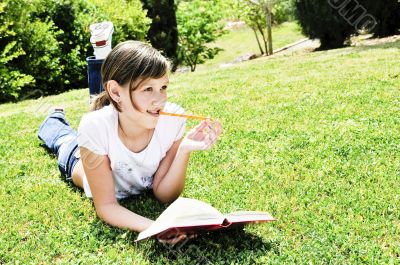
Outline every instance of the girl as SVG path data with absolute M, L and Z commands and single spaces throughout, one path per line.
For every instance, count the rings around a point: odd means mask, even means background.
M 178 117 L 163 116 L 158 113 L 162 110 L 168 112 L 183 113 L 183 108 L 167 102 L 169 63 L 158 51 L 146 44 L 136 41 L 127 41 L 116 46 L 106 58 L 101 68 L 102 82 L 105 91 L 100 94 L 93 104 L 93 110 L 82 117 L 77 134 L 73 131 L 65 119 L 63 109 L 56 109 L 45 119 L 38 132 L 38 136 L 53 153 L 57 154 L 59 168 L 68 180 L 84 190 L 85 194 L 93 199 L 97 215 L 107 223 L 116 227 L 127 228 L 133 231 L 141 232 L 151 225 L 153 221 L 137 214 L 119 205 L 118 200 L 151 188 L 157 200 L 165 203 L 174 201 L 181 193 L 184 187 L 186 170 L 191 151 L 210 149 L 215 143 L 221 132 L 221 126 L 219 122 L 212 123 L 208 120 L 202 122 L 184 137 L 185 119 Z M 185 235 L 180 235 L 173 243 L 185 238 Z

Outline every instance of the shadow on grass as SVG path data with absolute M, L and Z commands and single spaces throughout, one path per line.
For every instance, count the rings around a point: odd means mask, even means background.
M 145 250 L 151 264 L 161 263 L 186 264 L 254 264 L 261 256 L 265 256 L 270 251 L 274 251 L 274 242 L 266 242 L 261 238 L 247 232 L 240 228 L 229 230 L 212 232 L 205 234 L 200 234 L 196 239 L 180 243 L 174 246 L 161 244 L 154 240 L 150 246 Z
M 318 48 L 314 50 L 316 51 L 324 51 L 340 49 L 345 48 L 350 48 L 348 47 L 354 48 L 355 51 L 363 51 L 372 50 L 385 49 L 396 48 L 400 48 L 400 40 L 394 40 L 396 41 L 392 41 L 384 42 L 380 43 L 378 42 L 374 44 L 362 44 L 358 46 L 352 46 L 348 45 L 343 47 L 332 49 L 322 49 Z
M 259 259 L 264 256 L 270 251 L 277 252 L 278 242 L 266 241 L 257 236 L 247 232 L 241 227 L 229 230 L 211 232 L 199 234 L 197 238 L 192 240 L 184 241 L 173 246 L 161 243 L 155 239 L 144 240 L 137 243 L 133 242 L 139 234 L 122 229 L 114 228 L 107 225 L 97 218 L 92 224 L 92 233 L 96 236 L 97 240 L 102 242 L 108 241 L 111 245 L 123 240 L 126 244 L 131 244 L 135 246 L 136 251 L 141 252 L 146 259 L 152 264 L 231 264 L 232 262 L 236 264 L 253 264 Z M 121 205 L 138 214 L 154 220 L 166 209 L 168 205 L 159 203 L 151 192 L 119 201 Z
M 391 41 L 380 43 L 371 44 L 367 45 L 366 44 L 353 47 L 356 49 L 354 50 L 365 51 L 370 50 L 387 49 L 396 48 L 400 48 L 400 40 L 394 40 L 396 41 Z
M 161 243 L 157 240 L 153 239 L 142 241 L 136 244 L 139 251 L 143 252 L 145 257 L 149 260 L 150 264 L 230 264 L 233 262 L 240 264 L 253 264 L 258 257 L 265 256 L 268 251 L 275 251 L 274 247 L 276 243 L 265 241 L 261 238 L 245 231 L 242 227 L 237 227 L 233 229 L 199 234 L 196 239 L 181 242 L 173 246 Z M 168 205 L 159 203 L 152 193 L 148 193 L 121 201 L 120 204 L 136 213 L 154 220 L 168 207 Z M 132 244 L 139 233 L 129 233 Z

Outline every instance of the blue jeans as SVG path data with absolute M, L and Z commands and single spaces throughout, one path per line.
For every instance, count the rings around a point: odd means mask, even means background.
M 65 118 L 65 113 L 61 111 L 54 111 L 49 115 L 41 125 L 38 131 L 38 137 L 43 141 L 45 145 L 53 154 L 57 155 L 58 161 L 58 165 L 59 169 L 68 182 L 72 180 L 72 173 L 74 168 L 76 164 L 79 160 L 79 152 L 77 152 L 79 149 L 77 142 L 77 133 L 72 129 L 68 123 Z
M 88 81 L 90 96 L 94 96 L 100 93 L 104 90 L 101 81 L 101 67 L 104 60 L 102 59 L 97 59 L 93 56 L 91 56 L 86 58 L 87 63 Z
M 77 142 L 77 133 L 69 125 L 65 118 L 65 113 L 62 111 L 55 111 L 50 114 L 41 125 L 38 131 L 38 136 L 44 143 L 49 150 L 58 157 L 58 166 L 61 172 L 65 177 L 67 181 L 72 181 L 72 173 L 75 166 L 79 159 L 79 148 Z M 88 76 L 88 83 L 90 96 L 95 96 L 103 91 L 103 87 L 101 83 L 101 67 L 104 60 L 102 59 L 97 59 L 93 56 L 86 58 L 88 66 L 87 68 Z

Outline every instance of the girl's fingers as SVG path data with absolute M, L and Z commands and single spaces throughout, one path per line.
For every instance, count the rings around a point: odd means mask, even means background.
M 207 134 L 211 131 L 211 124 L 209 120 L 205 120 L 207 121 L 202 121 L 200 124 L 195 127 L 188 133 L 188 137 L 193 138 L 193 139 L 196 138 L 196 140 L 202 141 Z
M 193 239 L 198 237 L 198 234 L 190 234 L 189 236 L 188 234 L 188 239 Z
M 209 125 L 209 120 L 204 120 L 206 121 L 203 121 L 195 127 L 195 131 L 201 131 Z
M 200 132 L 202 132 L 207 125 L 206 121 L 202 121 L 202 122 L 192 129 L 190 131 L 188 134 L 188 136 L 190 135 L 192 137 L 199 133 Z
M 211 148 L 215 143 L 217 139 L 217 138 L 215 135 L 214 137 L 210 135 L 209 135 L 205 138 L 208 138 L 204 141 L 204 145 L 203 150 L 207 150 L 211 149 Z
M 186 239 L 187 238 L 186 234 L 183 234 L 179 236 L 173 239 L 172 239 L 170 244 L 173 245 L 177 244 L 177 243 L 182 241 Z
M 203 121 L 195 127 L 188 133 L 187 138 L 193 140 L 192 146 L 196 149 L 205 150 L 209 150 L 212 146 L 217 140 L 221 133 L 222 129 L 221 125 L 219 121 L 212 121 L 208 119 L 208 120 Z
M 164 244 L 168 244 L 173 246 L 180 242 L 184 241 L 185 240 L 189 240 L 194 239 L 198 237 L 198 234 L 194 234 L 196 233 L 192 234 L 181 234 L 176 236 L 176 237 L 169 239 L 159 239 L 159 242 Z
M 217 137 L 221 134 L 222 127 L 221 126 L 220 122 L 218 121 L 214 121 L 210 126 L 211 131 L 214 132 Z
M 170 239 L 166 239 L 158 240 L 162 243 L 168 244 L 173 246 L 174 245 L 181 241 L 182 241 L 187 238 L 187 235 L 186 234 L 182 234 L 180 235 Z

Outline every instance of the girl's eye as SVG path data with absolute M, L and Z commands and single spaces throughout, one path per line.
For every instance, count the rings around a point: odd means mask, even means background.
M 167 90 L 167 86 L 162 86 L 162 90 Z
M 152 92 L 153 91 L 152 87 L 149 87 L 143 90 L 146 92 Z

